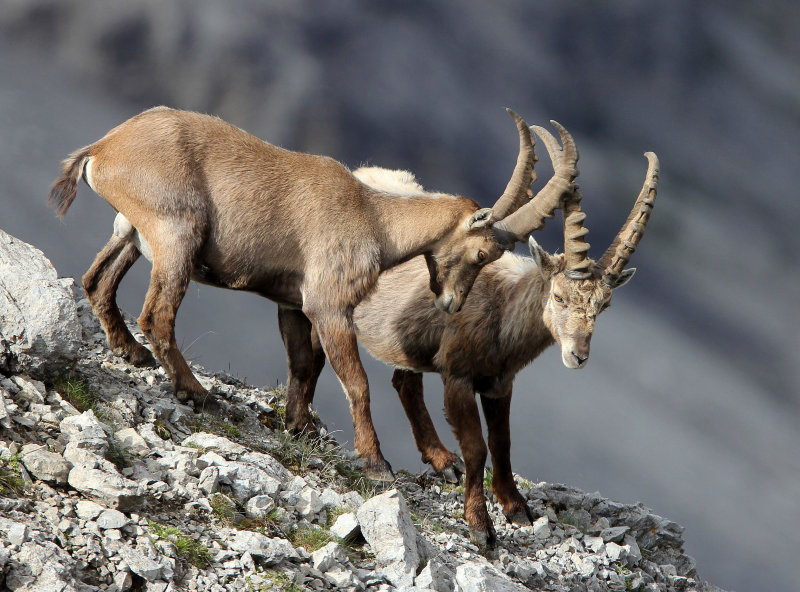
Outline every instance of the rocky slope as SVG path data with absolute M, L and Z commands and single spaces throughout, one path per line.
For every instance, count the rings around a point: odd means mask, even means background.
M 331 439 L 292 437 L 282 429 L 282 391 L 255 388 L 224 374 L 193 368 L 200 381 L 214 394 L 219 406 L 206 411 L 179 404 L 162 369 L 137 369 L 110 353 L 89 304 L 71 280 L 59 280 L 48 260 L 36 249 L 0 231 L 0 586 L 16 592 L 203 590 L 209 592 L 252 590 L 526 590 L 720 590 L 698 579 L 693 559 L 683 552 L 682 527 L 639 505 L 625 505 L 568 486 L 518 479 L 538 520 L 527 526 L 507 524 L 498 505 L 490 508 L 500 538 L 497 550 L 478 549 L 470 540 L 462 515 L 462 491 L 434 475 L 401 474 L 395 483 L 378 485 L 364 478 L 354 457 Z

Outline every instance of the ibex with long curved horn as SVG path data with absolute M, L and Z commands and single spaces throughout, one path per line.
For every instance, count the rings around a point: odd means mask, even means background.
M 560 344 L 563 363 L 570 368 L 584 368 L 588 359 L 590 341 L 598 314 L 608 306 L 614 289 L 626 283 L 636 270 L 624 268 L 643 235 L 656 195 L 658 164 L 655 155 L 647 152 L 649 165 L 645 183 L 625 225 L 597 263 L 589 259 L 577 185 L 571 184 L 564 194 L 565 254 L 549 255 L 531 238 L 529 242 L 532 259 L 507 253 L 480 272 L 467 303 L 458 315 L 445 316 L 429 304 L 423 260 L 416 258 L 381 275 L 376 290 L 355 309 L 354 320 L 358 337 L 373 356 L 395 367 L 393 382 L 402 402 L 423 460 L 450 479 L 456 479 L 459 472 L 465 471 L 465 517 L 475 540 L 493 546 L 496 536 L 485 502 L 482 480 L 487 453 L 474 394 L 479 392 L 488 430 L 489 444 L 493 465 L 492 488 L 508 519 L 531 523 L 532 515 L 514 482 L 510 461 L 509 416 L 513 381 L 516 374 L 553 343 Z M 460 447 L 466 466 L 440 442 L 423 400 L 422 372 L 438 372 L 443 379 L 445 411 Z M 570 137 L 562 131 L 563 150 L 546 130 L 534 128 L 544 141 L 555 164 L 578 158 Z M 313 385 L 325 359 L 316 347 L 316 365 L 307 384 L 288 387 L 306 393 L 306 406 L 312 401 Z
M 190 279 L 216 286 L 258 293 L 279 303 L 286 312 L 283 322 L 293 324 L 292 340 L 310 342 L 311 320 L 349 400 L 355 427 L 355 448 L 363 456 L 368 474 L 379 477 L 390 473 L 370 418 L 368 380 L 360 362 L 352 320 L 353 308 L 372 290 L 381 272 L 415 256 L 424 255 L 436 308 L 452 314 L 461 308 L 480 269 L 498 257 L 516 238 L 497 222 L 517 220 L 525 211 L 535 154 L 527 125 L 512 111 L 520 136 L 520 154 L 509 186 L 493 208 L 480 208 L 476 202 L 459 196 L 410 192 L 400 196 L 365 185 L 334 159 L 288 151 L 265 142 L 217 118 L 160 107 L 143 112 L 118 126 L 96 142 L 75 152 L 63 163 L 62 174 L 51 189 L 50 202 L 62 217 L 75 198 L 80 177 L 118 212 L 113 235 L 83 278 L 83 286 L 107 335 L 111 349 L 138 365 L 155 363 L 149 351 L 131 336 L 114 301 L 120 280 L 142 253 L 153 262 L 150 284 L 138 323 L 181 398 L 203 403 L 208 395 L 193 375 L 177 347 L 174 332 L 175 316 Z M 289 416 L 290 427 L 304 429 L 304 418 Z

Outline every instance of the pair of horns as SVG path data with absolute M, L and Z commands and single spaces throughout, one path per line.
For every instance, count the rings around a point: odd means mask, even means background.
M 555 121 L 551 122 L 559 132 L 561 144 L 545 129 L 537 126 L 529 127 L 525 121 L 513 111 L 508 109 L 509 113 L 516 123 L 520 137 L 520 150 L 515 169 L 504 193 L 492 208 L 494 221 L 493 230 L 498 242 L 507 248 L 511 248 L 515 242 L 523 242 L 531 232 L 543 228 L 547 219 L 552 218 L 563 197 L 573 191 L 573 180 L 578 174 L 577 166 L 578 152 L 573 139 L 567 130 Z M 554 171 L 553 175 L 544 187 L 533 197 L 530 185 L 537 179 L 534 167 L 537 160 L 535 153 L 531 129 L 544 141 L 553 165 Z
M 562 206 L 567 276 L 576 279 L 590 278 L 589 244 L 584 239 L 588 231 L 584 226 L 585 215 L 580 208 L 581 195 L 575 180 L 579 173 L 577 166 L 579 155 L 573 138 L 565 128 L 555 121 L 550 121 L 559 133 L 561 143 L 547 130 L 538 126 L 530 126 L 514 111 L 507 109 L 517 126 L 520 138 L 520 148 L 516 166 L 504 193 L 492 208 L 494 220 L 493 231 L 501 245 L 511 249 L 514 243 L 524 241 L 531 232 L 543 228 L 547 219 L 552 218 L 557 207 Z M 641 191 L 624 225 L 598 262 L 606 282 L 614 286 L 642 237 L 653 207 L 657 191 L 659 164 L 655 154 L 647 151 L 648 171 Z M 530 185 L 536 180 L 534 143 L 530 130 L 534 131 L 546 146 L 554 168 L 554 174 L 545 186 L 533 198 Z
M 652 152 L 647 152 L 648 168 L 645 180 L 639 195 L 623 226 L 597 263 L 602 271 L 604 281 L 612 286 L 616 286 L 619 277 L 639 244 L 653 208 L 657 191 L 659 168 L 658 157 Z M 576 184 L 573 191 L 565 196 L 562 204 L 566 263 L 566 275 L 572 279 L 585 279 L 591 276 L 590 268 L 592 263 L 588 255 L 589 245 L 584 238 L 589 231 L 584 227 L 585 213 L 581 212 L 580 202 L 582 197 Z

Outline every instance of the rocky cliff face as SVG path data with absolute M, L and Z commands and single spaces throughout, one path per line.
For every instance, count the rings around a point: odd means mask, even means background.
M 682 527 L 639 505 L 625 505 L 564 485 L 531 482 L 517 476 L 537 520 L 525 526 L 507 524 L 498 505 L 490 508 L 500 539 L 496 551 L 481 550 L 470 541 L 462 515 L 463 492 L 436 476 L 404 474 L 384 487 L 364 479 L 356 459 L 332 440 L 289 436 L 282 428 L 283 396 L 280 390 L 256 389 L 224 374 L 193 368 L 200 381 L 213 393 L 220 407 L 212 412 L 179 404 L 161 369 L 137 369 L 110 353 L 89 304 L 71 280 L 60 280 L 42 253 L 0 231 L 0 337 L 4 355 L 0 378 L 0 586 L 15 592 L 51 592 L 203 590 L 208 592 L 278 590 L 418 590 L 455 591 L 547 589 L 555 591 L 664 590 L 720 590 L 698 578 L 694 561 L 683 552 Z

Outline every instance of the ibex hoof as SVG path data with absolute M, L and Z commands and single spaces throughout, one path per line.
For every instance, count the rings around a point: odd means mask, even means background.
M 158 363 L 150 350 L 137 342 L 133 344 L 126 344 L 122 346 L 111 348 L 114 354 L 123 358 L 136 367 L 157 367 Z
M 373 481 L 386 482 L 390 482 L 395 480 L 395 476 L 388 462 L 382 459 L 376 459 L 369 462 L 365 460 L 363 470 L 367 477 Z
M 153 368 L 158 366 L 158 363 L 150 351 L 146 347 L 141 347 L 141 349 L 137 349 L 128 356 L 128 359 L 130 363 L 137 367 L 149 367 Z
M 436 471 L 446 482 L 456 484 L 460 482 L 461 478 L 466 473 L 466 469 L 463 459 L 454 455 L 441 470 Z
M 493 527 L 491 526 L 487 529 L 478 529 L 470 528 L 470 539 L 483 551 L 490 551 L 495 549 L 497 544 L 497 537 Z
M 506 519 L 510 522 L 516 524 L 529 526 L 535 521 L 532 513 L 526 503 L 525 505 L 517 507 L 506 513 L 504 512 Z
M 195 408 L 207 410 L 217 408 L 219 408 L 214 399 L 206 390 L 201 387 L 199 389 L 188 389 L 176 387 L 174 392 L 179 401 L 184 402 L 193 401 L 195 404 Z

